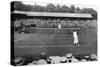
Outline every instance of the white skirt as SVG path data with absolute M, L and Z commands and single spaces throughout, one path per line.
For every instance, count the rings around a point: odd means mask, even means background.
M 73 44 L 75 44 L 79 42 L 78 38 L 74 38 L 74 40 Z

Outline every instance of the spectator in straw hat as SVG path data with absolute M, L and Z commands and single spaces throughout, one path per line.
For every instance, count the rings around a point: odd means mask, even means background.
M 85 60 L 89 61 L 89 56 L 88 55 L 83 57 L 85 58 L 83 59 L 87 59 Z
M 67 58 L 63 56 L 62 58 L 61 56 L 61 63 L 66 63 L 67 62 Z
M 17 66 L 19 66 L 24 64 L 25 59 L 20 57 L 16 58 L 15 57 L 14 64 Z
M 72 63 L 77 62 L 78 62 L 80 61 L 73 56 L 71 59 L 72 61 Z
M 97 58 L 96 54 L 90 54 L 89 58 L 90 56 L 90 61 L 96 61 L 97 59 Z
M 47 64 L 47 61 L 43 59 L 39 59 L 41 60 L 38 60 L 36 64 L 38 65 Z
M 68 63 L 72 62 L 71 61 L 72 55 L 72 53 L 68 53 L 66 54 L 67 62 Z
M 81 62 L 86 62 L 87 60 L 86 59 L 82 59 Z
M 68 53 L 66 54 L 67 62 L 67 63 L 74 62 L 79 62 L 79 60 L 75 58 L 72 54 L 73 53 Z
M 53 58 L 56 56 L 49 56 L 47 60 L 48 65 L 49 64 L 53 63 Z
M 37 65 L 37 61 L 32 61 L 32 64 Z
M 35 65 L 33 63 L 29 63 L 26 65 Z
M 49 57 L 51 60 L 51 64 L 57 64 L 61 63 L 60 60 L 61 62 L 61 57 L 57 56 L 53 56 Z
M 45 59 L 46 61 L 47 57 L 47 56 L 45 52 L 41 52 L 40 57 L 40 59 Z

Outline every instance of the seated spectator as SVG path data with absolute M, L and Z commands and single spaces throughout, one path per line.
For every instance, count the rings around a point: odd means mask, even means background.
M 90 54 L 89 59 L 90 57 L 90 61 L 96 61 L 97 60 L 97 56 L 94 54 Z
M 33 63 L 29 63 L 26 65 L 35 65 Z
M 72 63 L 77 62 L 78 62 L 80 61 L 73 56 L 71 59 L 72 61 Z
M 46 61 L 47 57 L 47 56 L 45 52 L 42 52 L 40 55 L 40 59 L 45 59 Z
M 85 58 L 88 62 L 89 60 L 89 56 L 84 56 L 84 60 Z
M 24 64 L 25 59 L 20 57 L 16 58 L 15 57 L 14 64 L 17 66 L 19 66 Z
M 37 61 L 36 64 L 38 65 L 47 64 L 47 61 L 43 59 L 41 59 Z
M 86 62 L 87 60 L 86 59 L 82 59 L 81 62 Z
M 57 56 L 53 56 L 48 58 L 51 60 L 51 64 L 57 64 L 61 63 L 60 60 L 61 62 L 61 57 Z
M 37 65 L 37 61 L 33 61 L 32 64 Z
M 61 63 L 66 63 L 67 62 L 67 58 L 63 56 L 62 58 L 61 56 Z
M 68 63 L 73 62 L 71 63 L 78 62 L 79 62 L 79 60 L 75 58 L 72 54 L 73 53 L 68 53 L 66 54 L 67 62 Z

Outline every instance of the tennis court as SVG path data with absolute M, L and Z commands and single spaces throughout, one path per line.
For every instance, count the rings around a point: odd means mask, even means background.
M 92 38 L 92 37 L 96 37 L 96 33 L 95 35 L 92 31 L 87 31 L 87 29 L 82 29 L 81 27 L 81 30 L 82 32 L 78 34 L 79 38 L 79 42 L 81 46 L 80 47 L 73 45 L 73 41 L 72 30 L 73 29 L 75 28 L 64 28 L 60 29 L 56 28 L 37 28 L 35 32 L 30 34 L 21 34 L 15 33 L 14 41 L 15 45 L 14 43 L 15 51 L 15 56 L 21 56 L 32 55 L 41 54 L 39 53 L 44 52 L 48 54 L 49 55 L 64 55 L 69 52 L 73 53 L 74 54 L 83 54 L 96 53 L 96 38 Z M 85 32 L 85 33 L 83 32 L 84 30 Z

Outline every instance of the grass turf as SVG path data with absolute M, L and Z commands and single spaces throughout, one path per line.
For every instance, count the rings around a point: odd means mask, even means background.
M 97 42 L 96 32 L 94 32 L 94 31 L 83 28 L 81 28 L 81 33 L 78 34 L 79 38 L 80 47 L 79 45 L 79 47 L 74 45 L 73 44 L 73 37 L 71 33 L 68 33 L 68 30 L 62 30 L 64 29 L 58 30 L 51 29 L 45 30 L 40 30 L 34 33 L 30 34 L 19 34 L 15 33 L 14 38 L 15 38 L 14 41 L 15 44 L 13 45 L 15 46 L 14 49 L 15 49 L 14 51 L 14 55 L 17 56 L 22 56 L 33 55 L 37 55 L 41 53 L 41 52 L 45 52 L 48 55 L 61 55 L 59 56 L 65 55 L 65 54 L 70 52 L 74 54 L 85 54 L 96 53 L 97 51 L 97 44 L 96 40 Z

